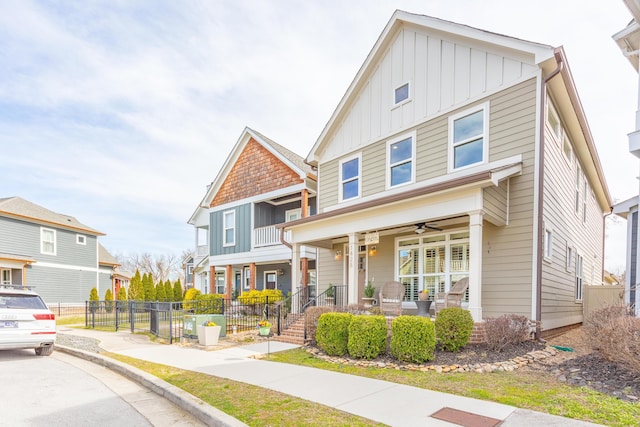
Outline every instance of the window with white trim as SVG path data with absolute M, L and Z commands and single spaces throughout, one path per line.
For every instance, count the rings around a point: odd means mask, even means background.
M 582 301 L 583 297 L 583 258 L 580 254 L 576 254 L 575 269 L 575 297 L 576 301 Z
M 41 228 L 41 253 L 43 254 L 56 255 L 56 231 L 52 229 Z
M 488 117 L 488 103 L 474 110 L 469 110 L 453 116 L 449 118 L 449 160 L 450 170 L 455 170 L 486 162 L 488 149 L 488 131 L 487 127 Z
M 236 228 L 235 219 L 235 211 L 227 211 L 223 213 L 223 246 L 235 246 L 235 232 Z
M 226 289 L 225 276 L 226 275 L 224 271 L 216 271 L 215 274 L 215 292 L 218 294 L 225 294 Z
M 12 273 L 10 269 L 3 269 L 2 271 L 1 269 L 0 283 L 3 284 L 12 284 Z
M 581 169 L 579 165 L 576 165 L 575 186 L 575 190 L 574 207 L 576 215 L 580 215 L 581 200 L 580 198 L 582 178 L 583 180 Z
M 340 181 L 339 194 L 339 200 L 343 201 L 360 197 L 361 191 L 361 154 L 340 161 L 339 166 Z
M 429 292 L 429 298 L 433 299 L 438 292 L 446 292 L 459 280 L 469 275 L 469 262 L 470 258 L 469 243 L 469 233 L 465 230 L 442 234 L 422 235 L 418 237 L 401 238 L 396 241 L 396 268 L 398 280 L 405 285 L 404 301 L 418 300 L 418 291 L 426 288 Z
M 587 193 L 588 195 L 587 188 L 588 184 L 587 181 L 586 176 L 583 176 L 583 182 L 582 203 L 582 222 L 585 223 L 587 219 Z
M 551 129 L 553 134 L 557 139 L 559 141 L 562 139 L 563 129 L 559 118 L 552 103 L 549 101 L 547 104 L 547 121 Z
M 568 244 L 567 243 L 566 254 L 566 271 L 568 272 L 572 271 L 573 253 L 573 247 Z
M 387 144 L 387 186 L 390 188 L 415 182 L 415 142 L 416 134 L 414 131 L 411 135 L 407 135 L 391 140 Z
M 570 163 L 571 163 L 573 156 L 573 151 L 571 142 L 569 138 L 565 135 L 563 139 L 563 150 L 566 160 Z
M 545 226 L 544 235 L 544 256 L 545 260 L 550 261 L 552 260 L 553 252 L 553 234 L 551 229 L 546 227 Z
M 410 89 L 410 82 L 407 82 L 399 86 L 394 89 L 394 106 L 400 105 L 404 102 L 409 100 L 411 98 Z
M 77 236 L 76 234 L 76 243 L 82 245 L 86 245 L 86 237 L 87 236 L 78 234 Z
M 251 275 L 251 268 L 249 267 L 245 267 L 244 270 L 244 279 L 243 284 L 244 282 L 243 288 L 244 290 L 248 290 L 250 289 Z

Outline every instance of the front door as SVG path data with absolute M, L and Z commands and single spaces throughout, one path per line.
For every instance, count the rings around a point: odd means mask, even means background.
M 269 271 L 265 272 L 265 289 L 277 289 L 277 272 L 275 271 Z

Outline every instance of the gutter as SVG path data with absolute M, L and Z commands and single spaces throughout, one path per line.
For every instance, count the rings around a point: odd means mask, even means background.
M 557 64 L 557 68 L 542 80 L 540 112 L 539 136 L 540 140 L 539 149 L 538 180 L 538 190 L 537 211 L 538 221 L 537 225 L 538 229 L 538 235 L 536 253 L 536 327 L 535 336 L 536 340 L 541 340 L 541 320 L 542 312 L 541 308 L 542 272 L 542 256 L 544 236 L 543 219 L 544 174 L 544 146 L 545 140 L 544 136 L 545 122 L 546 87 L 548 82 L 562 71 L 564 67 L 561 51 L 559 48 L 554 48 L 554 54 Z

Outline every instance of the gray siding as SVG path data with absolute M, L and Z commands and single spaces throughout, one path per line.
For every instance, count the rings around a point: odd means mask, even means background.
M 97 237 L 84 234 L 86 238 L 86 245 L 76 244 L 76 235 L 80 233 L 49 226 L 43 227 L 56 230 L 56 255 L 40 254 L 40 225 L 4 217 L 0 217 L 0 252 L 30 256 L 37 261 L 65 265 L 97 268 Z
M 251 249 L 251 238 L 252 234 L 251 219 L 251 204 L 246 204 L 219 211 L 211 212 L 210 217 L 210 256 L 226 254 L 246 252 Z M 223 213 L 234 209 L 236 213 L 236 242 L 235 246 L 223 247 Z
M 488 187 L 483 190 L 483 206 L 487 214 L 498 220 L 503 222 L 506 224 L 508 216 L 507 208 L 508 196 L 508 181 L 501 182 L 498 187 Z
M 66 303 L 83 303 L 88 300 L 91 288 L 96 287 L 97 275 L 96 271 L 83 270 L 77 269 L 66 269 L 43 267 L 34 264 L 27 267 L 26 275 L 28 284 L 35 284 L 36 290 L 48 304 L 61 302 Z
M 101 267 L 100 266 L 98 278 L 99 277 L 98 285 L 99 284 L 98 290 L 100 299 L 104 299 L 104 296 L 107 289 L 111 289 L 112 285 L 112 277 L 113 271 L 111 268 Z

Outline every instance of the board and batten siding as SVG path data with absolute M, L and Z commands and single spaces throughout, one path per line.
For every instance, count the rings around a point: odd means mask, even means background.
M 583 303 L 575 299 L 576 272 L 575 268 L 576 254 L 583 256 L 583 286 L 602 284 L 602 264 L 603 260 L 602 245 L 604 221 L 603 214 L 594 195 L 591 183 L 587 182 L 586 204 L 587 210 L 586 219 L 583 223 L 582 208 L 583 196 L 585 175 L 581 174 L 579 212 L 575 211 L 576 171 L 578 166 L 584 171 L 583 163 L 574 155 L 574 149 L 568 157 L 565 153 L 562 140 L 557 139 L 547 124 L 545 128 L 545 171 L 543 216 L 544 226 L 552 232 L 552 256 L 550 260 L 543 260 L 542 279 L 542 321 L 545 330 L 583 321 Z M 571 258 L 567 260 L 567 247 L 572 247 Z
M 44 226 L 10 218 L 0 217 L 0 252 L 17 254 L 31 257 L 40 262 L 53 263 L 68 266 L 77 266 L 98 269 L 97 250 L 97 237 L 52 226 Z M 41 254 L 41 228 L 56 230 L 56 255 Z M 86 245 L 77 244 L 76 237 L 79 234 L 86 236 Z
M 538 70 L 532 58 L 510 56 L 496 51 L 490 52 L 483 46 L 472 46 L 469 40 L 442 37 L 441 33 L 429 33 L 427 29 L 406 25 L 397 32 L 379 60 L 371 65 L 371 73 L 367 74 L 347 112 L 328 137 L 329 141 L 318 154 L 326 161 L 356 150 L 368 144 L 447 111 L 460 106 L 487 93 L 497 91 L 529 76 L 533 76 Z M 406 82 L 410 82 L 410 100 L 394 106 L 394 90 Z
M 251 204 L 249 203 L 230 208 L 212 212 L 210 214 L 210 255 L 214 256 L 220 255 L 247 252 L 251 250 L 252 225 L 251 216 Z M 229 211 L 235 211 L 235 239 L 236 241 L 234 246 L 224 246 L 223 229 L 223 214 Z

